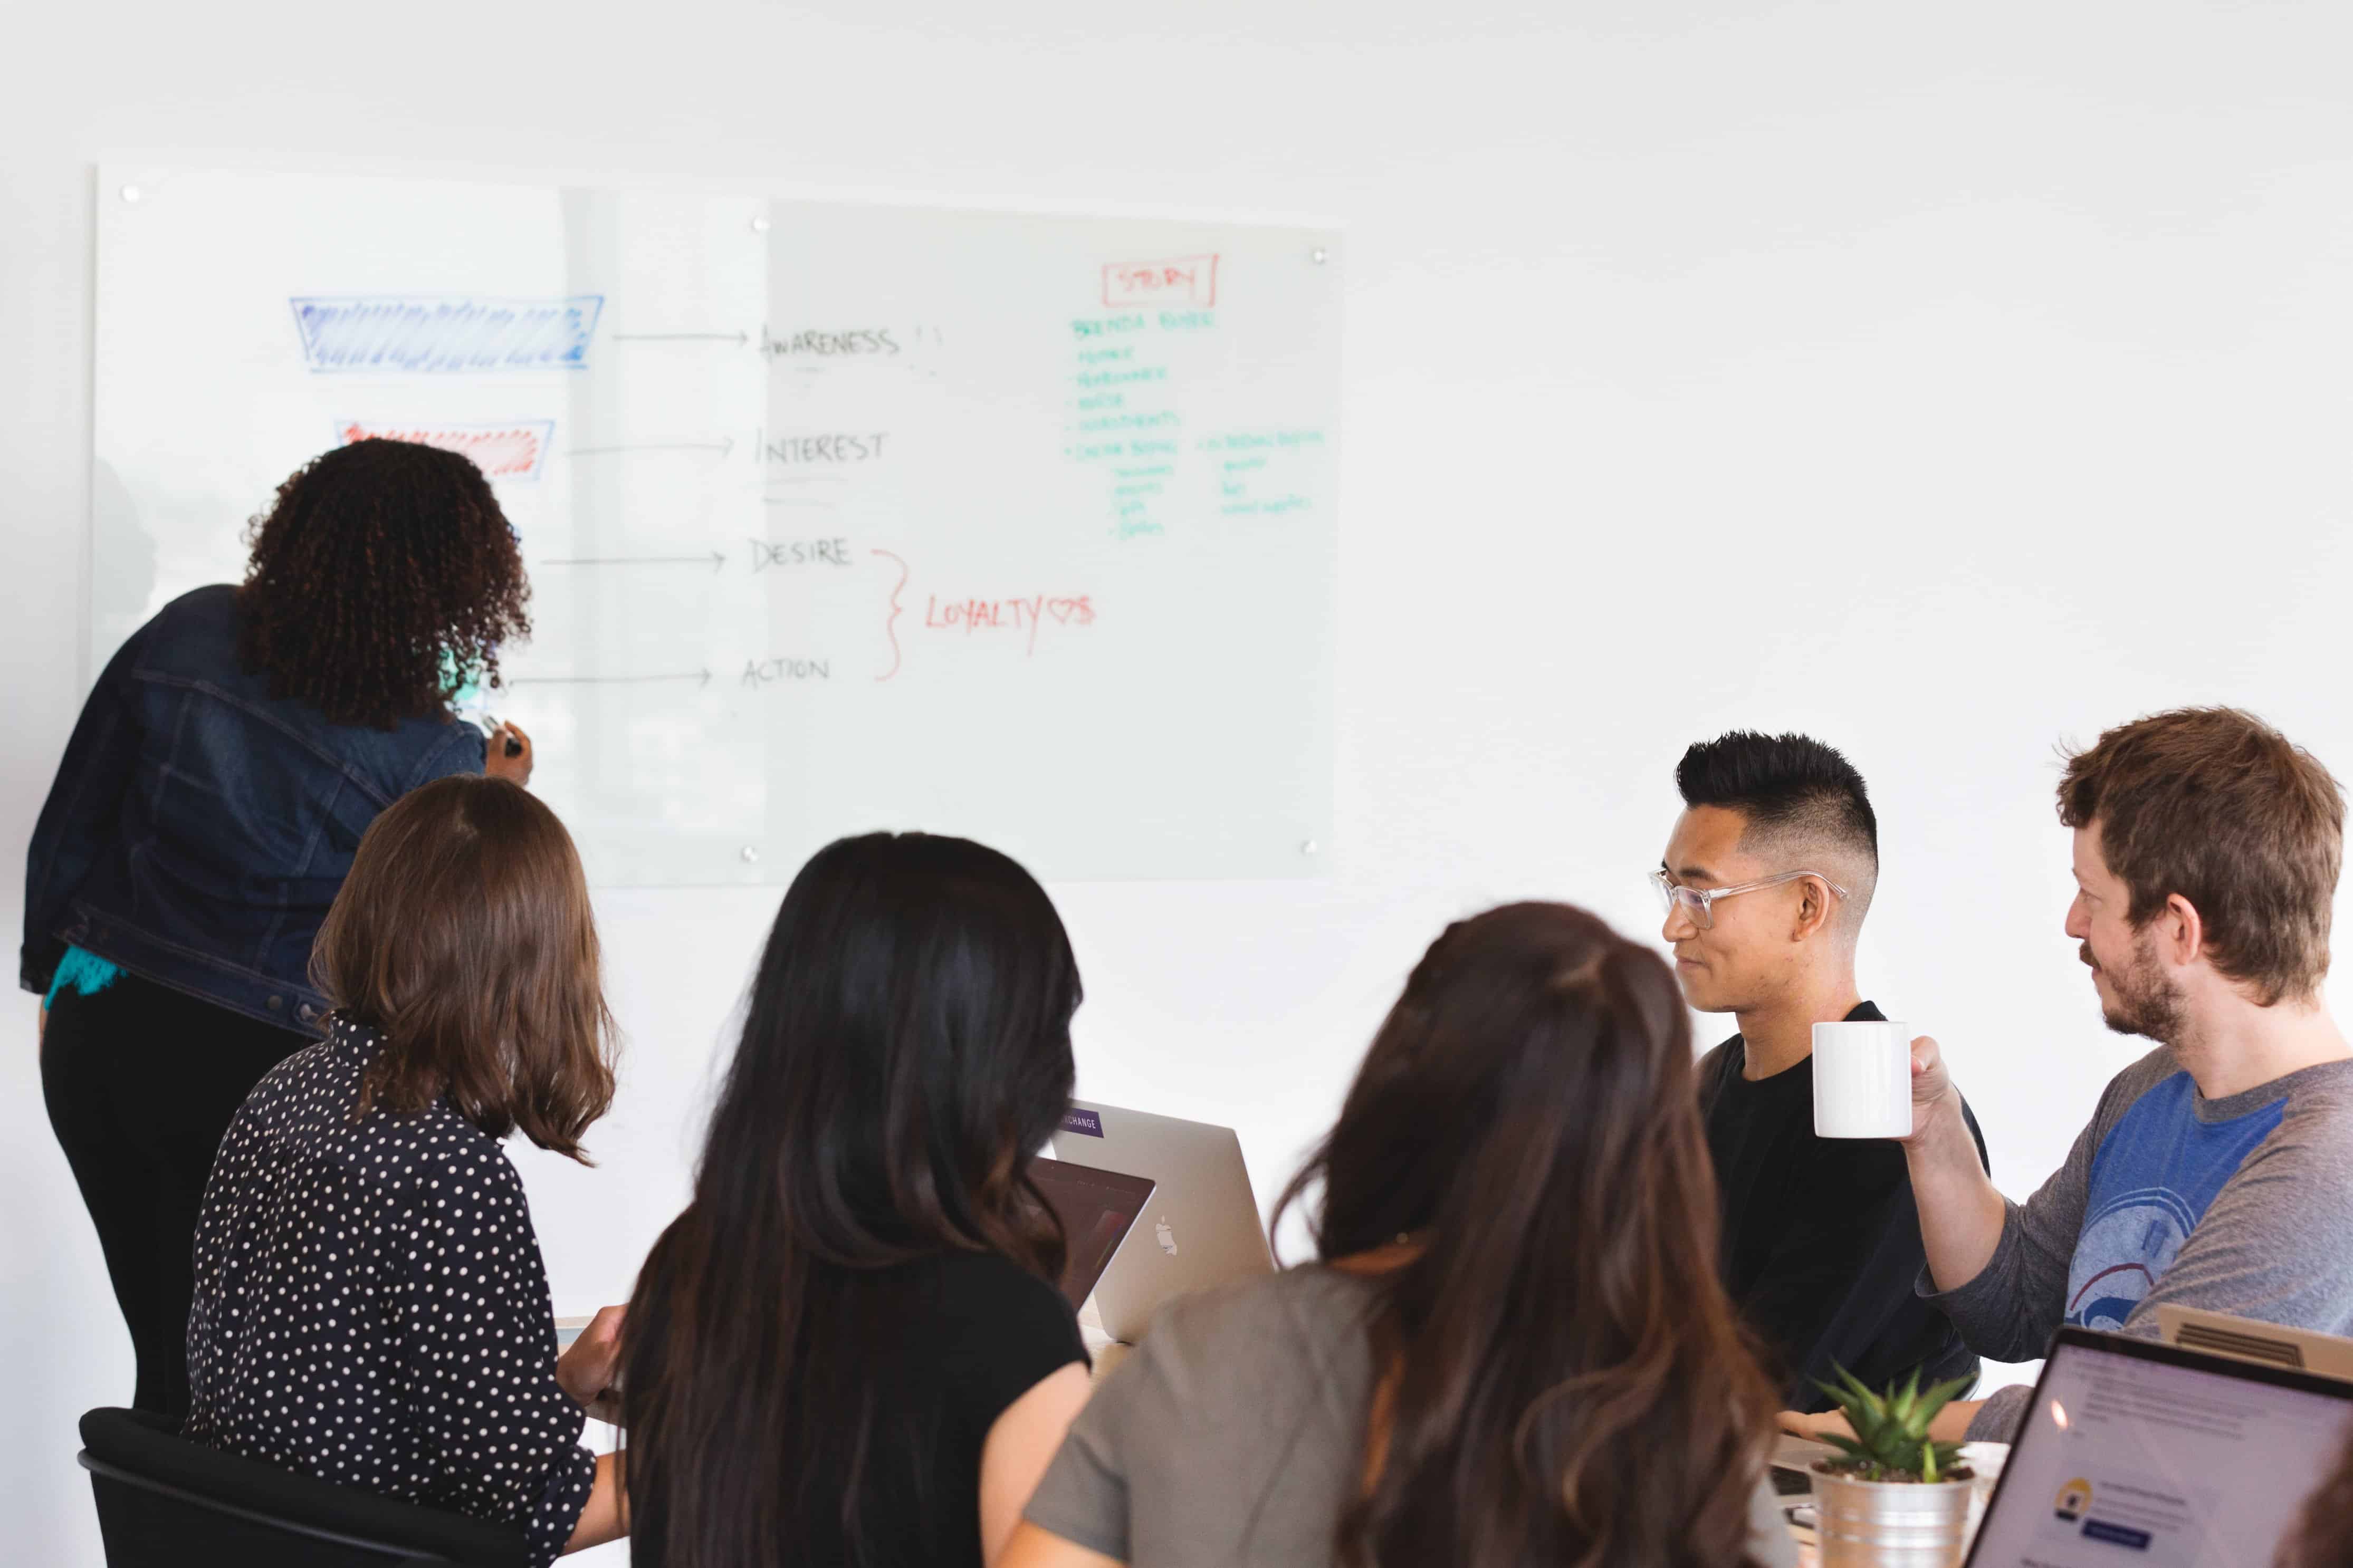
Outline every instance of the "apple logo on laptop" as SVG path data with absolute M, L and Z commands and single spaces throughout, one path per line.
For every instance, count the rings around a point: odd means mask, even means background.
M 1157 1242 L 1166 1254 L 1171 1257 L 1178 1256 L 1178 1249 L 1171 1227 L 1164 1217 L 1155 1224 L 1155 1232 Z

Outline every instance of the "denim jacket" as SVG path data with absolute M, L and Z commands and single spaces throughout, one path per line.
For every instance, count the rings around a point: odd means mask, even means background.
M 300 700 L 270 698 L 266 676 L 244 669 L 237 656 L 237 590 L 220 584 L 195 590 L 167 605 L 121 646 L 89 697 L 37 825 L 28 854 L 20 984 L 43 993 L 69 942 L 150 979 L 266 1022 L 316 1033 L 327 1003 L 308 983 L 312 941 L 351 865 L 359 837 L 377 814 L 406 791 L 447 774 L 482 771 L 485 742 L 474 725 L 452 719 L 406 720 L 390 731 L 334 724 Z

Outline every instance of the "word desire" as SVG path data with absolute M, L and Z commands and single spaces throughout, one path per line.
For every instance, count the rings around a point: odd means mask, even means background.
M 868 434 L 832 434 L 788 437 L 765 442 L 765 454 L 771 462 L 790 465 L 855 465 L 881 459 L 887 433 Z
M 928 595 L 924 621 L 927 629 L 961 630 L 968 636 L 985 631 L 1027 631 L 1027 651 L 1034 652 L 1040 628 L 1049 624 L 1082 628 L 1092 625 L 1097 616 L 1088 595 L 1040 595 L 997 599 L 968 598 L 942 601 L 937 595 Z
M 1126 308 L 1146 303 L 1192 306 L 1207 309 L 1216 304 L 1219 257 L 1211 253 L 1153 261 L 1106 265 L 1103 269 L 1103 304 L 1107 308 Z
M 825 566 L 849 567 L 849 547 L 844 538 L 780 541 L 750 540 L 754 573 L 775 567 L 783 568 Z
M 740 684 L 747 688 L 759 689 L 784 682 L 829 679 L 829 660 L 797 658 L 779 657 L 765 659 L 747 660 Z
M 782 338 L 767 334 L 764 329 L 762 351 L 772 359 L 792 356 L 834 357 L 865 355 L 895 356 L 902 352 L 888 328 L 827 331 L 803 329 Z

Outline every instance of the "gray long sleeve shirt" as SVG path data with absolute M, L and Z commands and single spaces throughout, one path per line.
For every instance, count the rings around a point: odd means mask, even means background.
M 2221 1100 L 2203 1098 L 2169 1047 L 2159 1047 L 2115 1078 L 2062 1167 L 2023 1205 L 2010 1202 L 1995 1254 L 1976 1277 L 1954 1290 L 1938 1293 L 1924 1269 L 1917 1290 L 1948 1314 L 1972 1349 L 1992 1360 L 2022 1361 L 2043 1355 L 2050 1336 L 2062 1323 L 2157 1339 L 2157 1307 L 2168 1302 L 2325 1332 L 2353 1332 L 2353 1059 L 2319 1064 Z M 2011 1440 L 2031 1393 L 2019 1386 L 1995 1393 L 1969 1426 L 1971 1440 Z

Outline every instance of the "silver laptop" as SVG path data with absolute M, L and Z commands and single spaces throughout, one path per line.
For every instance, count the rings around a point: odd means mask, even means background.
M 2160 1303 L 2157 1313 L 2164 1343 L 2353 1381 L 2353 1339 L 2311 1331 L 2291 1328 L 2205 1310 Z
M 1156 1184 L 1147 1206 L 1113 1258 L 1092 1293 L 1103 1329 L 1114 1340 L 1130 1345 L 1141 1339 L 1159 1304 L 1175 1297 L 1272 1270 L 1272 1261 L 1237 1135 L 1233 1130 L 1086 1101 L 1073 1101 L 1051 1142 L 1056 1159 L 1148 1179 Z
M 2024 1568 L 2034 1563 L 2076 1568 L 2257 1568 L 2271 1562 L 2308 1498 L 2331 1473 L 2353 1427 L 2353 1384 L 2120 1336 L 2063 1328 L 2053 1342 L 2025 1419 L 1967 1561 L 1970 1568 Z
M 1152 1180 L 1040 1156 L 1030 1164 L 1031 1178 L 1060 1220 L 1066 1242 L 1065 1264 L 1060 1285 L 1073 1311 L 1082 1307 L 1156 1188 Z

